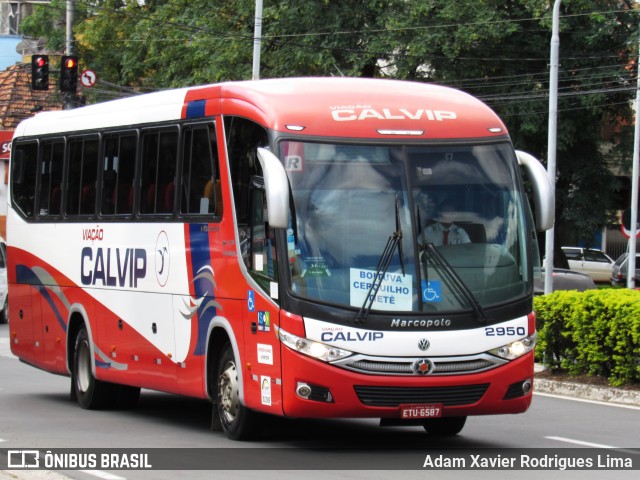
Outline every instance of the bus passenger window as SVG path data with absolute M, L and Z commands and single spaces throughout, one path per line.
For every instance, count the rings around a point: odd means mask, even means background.
M 102 215 L 123 214 L 131 214 L 133 210 L 133 184 L 135 169 L 137 136 L 133 134 L 123 134 L 107 137 L 104 142 L 104 155 L 102 167 L 102 202 L 101 211 Z
M 69 141 L 66 198 L 66 214 L 71 216 L 82 215 L 94 215 L 96 206 L 96 190 L 98 159 L 98 138 L 77 138 Z
M 142 153 L 141 182 L 139 206 L 141 214 L 171 214 L 174 210 L 175 177 L 177 157 L 178 139 L 177 129 L 156 131 L 144 131 L 142 137 Z
M 39 173 L 40 176 L 38 198 L 38 216 L 55 216 L 59 215 L 61 211 L 63 166 L 64 158 L 64 142 L 60 140 L 50 142 L 43 142 L 41 145 L 41 153 Z
M 30 143 L 16 144 L 11 164 L 12 171 L 11 184 L 11 192 L 14 204 L 18 207 L 25 216 L 32 217 L 34 212 L 35 200 L 35 192 L 37 168 L 37 149 L 38 145 L 35 141 Z
M 219 190 L 219 180 L 217 146 L 213 125 L 201 125 L 186 128 L 183 140 L 183 158 L 180 200 L 180 213 L 185 214 L 194 214 L 207 215 L 221 213 L 221 197 L 215 192 Z

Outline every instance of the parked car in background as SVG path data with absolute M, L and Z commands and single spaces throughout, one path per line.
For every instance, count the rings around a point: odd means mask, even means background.
M 600 250 L 580 247 L 573 247 L 563 246 L 562 249 L 569 263 L 570 270 L 587 274 L 596 282 L 609 282 L 612 276 L 612 272 L 614 260 L 605 253 Z
M 552 276 L 552 287 L 553 291 L 562 290 L 572 290 L 583 291 L 597 288 L 593 280 L 589 275 L 565 269 L 554 268 Z M 540 279 L 534 278 L 534 294 L 539 295 L 544 293 L 545 271 L 542 270 Z
M 624 253 L 617 259 L 613 266 L 612 273 L 610 280 L 612 285 L 626 285 L 627 281 L 628 265 L 628 260 L 629 256 L 628 253 Z M 640 254 L 636 253 L 635 277 L 636 281 L 640 280 Z
M 1 307 L 0 316 L 0 323 L 7 323 L 8 313 L 8 306 L 7 291 L 8 293 L 7 276 L 6 251 L 6 246 L 4 238 L 0 237 L 0 309 Z

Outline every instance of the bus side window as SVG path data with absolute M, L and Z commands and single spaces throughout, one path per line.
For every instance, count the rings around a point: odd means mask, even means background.
M 29 142 L 21 144 L 15 144 L 13 156 L 11 163 L 12 172 L 11 181 L 11 192 L 14 203 L 26 217 L 33 217 L 35 204 L 38 146 L 38 142 Z
M 183 157 L 180 202 L 180 213 L 185 214 L 217 215 L 221 214 L 221 196 L 215 192 L 219 190 L 219 176 L 217 146 L 214 125 L 208 124 L 204 125 L 188 126 L 184 128 L 183 145 Z
M 263 177 L 255 176 L 251 179 L 250 194 L 251 215 L 248 241 L 249 247 L 249 252 L 247 259 L 250 273 L 262 287 L 265 291 L 270 292 L 270 283 L 278 280 L 277 261 L 275 239 L 267 217 L 267 201 Z
M 143 132 L 142 141 L 141 186 L 139 192 L 140 197 L 139 202 L 141 214 L 172 214 L 174 210 L 175 184 L 175 178 L 178 142 L 178 132 L 174 129 L 169 130 L 155 130 Z
M 67 182 L 66 187 L 66 214 L 70 216 L 85 215 L 94 215 L 96 206 L 96 190 L 98 159 L 98 149 L 99 143 L 97 137 L 82 137 L 69 140 L 68 157 Z
M 245 119 L 231 116 L 225 118 L 225 132 L 228 150 L 227 154 L 230 167 L 235 207 L 240 238 L 242 255 L 246 265 L 249 266 L 249 249 L 247 241 L 249 234 L 249 226 L 251 217 L 250 194 L 250 181 L 252 177 L 262 175 L 259 162 L 256 156 L 257 147 L 268 147 L 268 137 L 265 129 L 259 125 Z
M 40 175 L 38 196 L 37 200 L 38 204 L 37 210 L 40 217 L 51 216 L 58 216 L 61 212 L 62 190 L 63 167 L 64 157 L 64 142 L 60 140 L 41 142 L 41 150 L 39 174 Z
M 101 211 L 102 215 L 119 214 L 131 214 L 133 210 L 133 184 L 135 171 L 137 135 L 129 132 L 110 136 L 105 138 L 102 168 L 102 198 Z

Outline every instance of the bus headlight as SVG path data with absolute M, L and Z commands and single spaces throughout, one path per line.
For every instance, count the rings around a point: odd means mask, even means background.
M 537 332 L 532 335 L 524 338 L 502 346 L 495 349 L 490 350 L 489 353 L 508 360 L 513 360 L 522 356 L 533 350 L 535 348 Z
M 276 326 L 276 332 L 279 338 L 286 346 L 295 351 L 325 362 L 330 362 L 351 356 L 353 352 L 319 342 L 314 341 L 294 335 Z

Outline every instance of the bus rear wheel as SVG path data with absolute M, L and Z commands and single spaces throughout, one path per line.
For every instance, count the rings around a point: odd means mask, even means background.
M 228 438 L 235 440 L 248 440 L 256 437 L 260 432 L 260 415 L 241 404 L 238 376 L 238 367 L 231 344 L 227 341 L 222 350 L 218 364 L 216 388 L 217 400 L 212 413 L 218 416 L 222 429 Z
M 90 343 L 86 328 L 82 327 L 78 332 L 76 337 L 74 355 L 72 377 L 72 385 L 74 396 L 81 407 L 85 409 L 100 409 L 112 407 L 115 401 L 117 393 L 117 386 L 113 384 L 100 381 L 95 378 L 92 371 L 92 363 Z
M 448 417 L 428 419 L 423 421 L 423 427 L 428 434 L 439 436 L 453 436 L 458 434 L 463 428 L 466 422 L 467 418 L 465 415 L 460 417 Z

